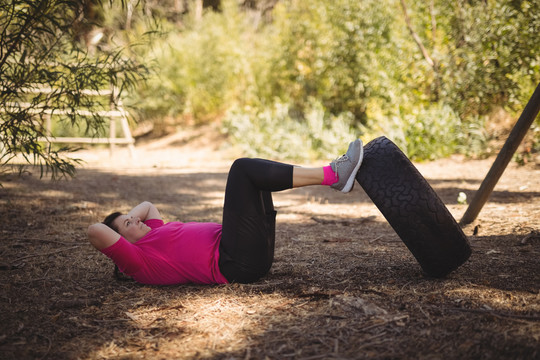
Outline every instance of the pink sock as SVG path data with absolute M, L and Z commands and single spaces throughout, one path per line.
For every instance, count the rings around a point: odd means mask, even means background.
M 324 179 L 321 185 L 331 185 L 335 183 L 339 180 L 338 175 L 333 171 L 331 166 L 329 165 L 324 167 L 323 166 L 324 178 Z

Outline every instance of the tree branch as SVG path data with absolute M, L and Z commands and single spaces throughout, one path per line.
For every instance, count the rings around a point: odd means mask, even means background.
M 14 39 L 12 43 L 6 51 L 4 56 L 0 60 L 0 70 L 4 66 L 11 53 L 13 53 L 21 44 L 21 39 L 25 36 L 25 32 L 29 29 L 32 23 L 35 22 L 39 14 L 43 11 L 43 7 L 44 7 L 47 1 L 43 0 L 33 8 L 34 9 L 33 13 L 29 14 L 26 19 L 25 22 Z M 6 26 L 7 27 L 9 26 L 9 22 Z
M 407 27 L 418 47 L 422 53 L 425 59 L 431 67 L 435 70 L 436 70 L 435 62 L 433 60 L 429 55 L 420 38 L 416 32 L 414 30 L 412 26 L 411 21 L 408 15 L 407 8 L 404 0 L 400 0 L 401 5 L 403 10 L 405 20 Z

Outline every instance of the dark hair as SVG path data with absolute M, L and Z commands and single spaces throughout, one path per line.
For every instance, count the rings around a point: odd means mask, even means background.
M 105 218 L 102 223 L 106 225 L 113 230 L 117 232 L 118 232 L 118 228 L 114 225 L 113 224 L 114 220 L 122 214 L 121 212 L 116 212 L 112 213 Z

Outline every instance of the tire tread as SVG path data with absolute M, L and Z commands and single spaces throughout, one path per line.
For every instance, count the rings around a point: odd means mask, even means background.
M 399 148 L 392 141 L 385 137 L 380 137 L 367 144 L 364 148 L 364 159 L 356 178 L 358 182 L 415 257 L 427 275 L 435 277 L 443 277 L 459 267 L 471 256 L 471 249 L 467 238 L 458 224 L 442 201 L 427 181 Z

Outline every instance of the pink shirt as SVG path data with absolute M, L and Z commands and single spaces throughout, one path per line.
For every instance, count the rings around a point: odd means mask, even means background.
M 152 230 L 136 242 L 132 244 L 122 237 L 114 244 L 100 251 L 115 262 L 123 273 L 132 277 L 135 281 L 146 284 L 165 285 L 192 283 L 208 284 L 213 283 L 227 283 L 226 278 L 220 273 L 218 264 L 219 256 L 219 245 L 221 237 L 221 225 L 213 223 L 192 223 L 170 222 L 166 224 L 161 220 L 152 219 L 145 222 Z

